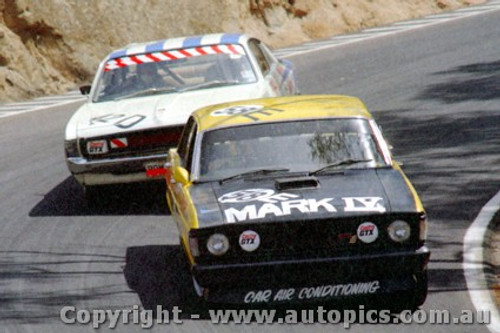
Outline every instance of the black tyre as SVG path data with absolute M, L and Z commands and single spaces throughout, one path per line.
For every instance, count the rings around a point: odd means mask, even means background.
M 425 270 L 425 271 L 415 277 L 416 279 L 416 286 L 414 291 L 413 296 L 411 299 L 412 302 L 414 307 L 417 308 L 422 305 L 423 305 L 427 297 L 428 291 L 428 277 L 427 270 Z
M 133 259 L 127 252 L 127 263 L 125 269 L 125 274 L 127 283 L 130 288 L 137 292 L 145 309 L 152 310 L 155 315 L 159 305 L 164 310 L 171 311 L 175 306 L 182 310 L 192 306 L 195 295 L 193 288 L 191 274 L 189 270 L 187 262 L 185 261 L 180 247 L 176 247 L 175 249 L 171 248 L 160 249 L 158 256 L 151 257 L 151 252 L 135 253 Z
M 86 207 L 88 208 L 92 208 L 96 207 L 101 206 L 101 204 L 103 196 L 103 190 L 101 187 L 97 186 L 84 186 L 84 202 Z
M 427 270 L 418 274 L 416 274 L 412 277 L 415 281 L 415 287 L 411 290 L 402 293 L 398 293 L 395 295 L 391 295 L 383 299 L 382 308 L 391 310 L 394 313 L 399 313 L 404 310 L 408 310 L 413 311 L 417 310 L 421 305 L 423 305 L 426 299 L 428 291 L 428 283 Z

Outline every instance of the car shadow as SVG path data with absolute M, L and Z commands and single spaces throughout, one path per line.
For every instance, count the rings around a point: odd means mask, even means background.
M 132 184 L 123 184 L 108 186 L 105 187 L 99 197 L 99 201 L 93 202 L 91 206 L 86 203 L 85 196 L 82 188 L 72 176 L 66 179 L 44 195 L 43 199 L 32 208 L 29 214 L 30 217 L 63 216 L 115 215 L 170 215 L 165 196 L 165 185 L 161 182 L 152 182 Z
M 305 304 L 255 305 L 250 306 L 230 304 L 207 304 L 197 297 L 194 293 L 191 276 L 184 268 L 187 264 L 180 245 L 152 245 L 148 246 L 137 246 L 127 248 L 124 275 L 128 287 L 137 294 L 144 308 L 150 310 L 170 311 L 175 306 L 179 311 L 179 320 L 211 320 L 211 314 L 219 310 L 271 310 L 276 311 L 276 317 L 284 318 L 290 310 L 295 310 L 298 317 L 310 318 L 309 309 L 317 310 L 319 306 L 324 309 L 330 310 L 335 309 L 341 314 L 346 310 L 358 310 L 361 305 L 365 309 L 391 309 L 394 301 L 392 298 L 374 299 L 368 298 L 364 299 L 335 301 Z M 429 295 L 440 293 L 446 293 L 467 290 L 467 286 L 461 269 L 429 269 Z
M 191 314 L 200 314 L 199 320 L 208 318 L 203 304 L 200 303 L 194 293 L 188 292 L 193 289 L 191 277 L 184 268 L 186 267 L 186 261 L 179 245 L 151 245 L 147 246 L 137 246 L 127 248 L 126 255 L 126 262 L 124 270 L 124 276 L 129 288 L 136 292 L 144 308 L 150 310 L 156 310 L 158 306 L 171 310 L 174 306 L 182 311 L 180 319 L 192 319 Z M 182 294 L 183 297 L 177 297 Z

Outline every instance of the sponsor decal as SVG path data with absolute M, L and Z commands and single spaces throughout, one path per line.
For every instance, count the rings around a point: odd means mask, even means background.
M 383 213 L 387 210 L 380 202 L 384 200 L 379 197 L 343 197 L 342 199 L 345 204 L 345 212 L 376 212 Z
M 110 141 L 110 146 L 112 149 L 123 148 L 127 147 L 128 145 L 128 141 L 126 137 L 122 138 L 118 138 L 112 139 Z
M 252 230 L 246 230 L 240 235 L 239 240 L 239 244 L 242 249 L 248 252 L 250 252 L 254 251 L 259 247 L 260 243 L 260 238 L 259 234 Z
M 286 216 L 298 213 L 304 214 L 317 213 L 321 211 L 335 213 L 338 211 L 332 202 L 335 198 L 327 198 L 317 199 L 313 198 L 301 199 L 299 195 L 283 192 L 277 193 L 271 189 L 246 189 L 246 190 L 231 192 L 223 195 L 218 198 L 219 203 L 234 203 L 232 204 L 250 203 L 244 207 L 230 207 L 224 210 L 225 217 L 229 223 L 266 218 L 269 215 L 278 217 L 281 216 Z M 386 211 L 385 207 L 382 204 L 384 198 L 378 197 L 342 197 L 343 207 L 337 207 L 345 212 L 377 212 L 382 213 Z M 256 201 L 259 205 L 251 203 Z
M 281 302 L 283 301 L 306 300 L 322 299 L 346 296 L 350 296 L 374 294 L 380 289 L 380 283 L 377 279 L 373 281 L 342 284 L 334 284 L 317 286 L 313 287 L 293 288 L 280 289 L 276 291 L 270 289 L 264 290 L 248 291 L 243 298 L 243 302 L 247 304 L 256 303 Z
M 108 152 L 108 148 L 107 141 L 105 140 L 96 140 L 92 141 L 88 141 L 87 144 L 87 150 L 89 154 L 103 154 Z
M 128 116 L 123 114 L 108 114 L 97 117 L 90 118 L 90 125 L 94 125 L 97 123 L 102 123 L 107 124 L 111 123 L 115 126 L 119 128 L 126 129 L 130 128 L 141 122 L 142 120 L 146 119 L 146 116 L 137 114 Z
M 375 241 L 377 239 L 378 235 L 378 229 L 376 225 L 374 223 L 370 222 L 365 222 L 361 224 L 360 224 L 357 229 L 357 236 L 362 242 L 367 243 L 371 243 Z
M 237 44 L 221 44 L 219 45 L 203 46 L 173 50 L 161 50 L 157 52 L 148 53 L 131 56 L 126 56 L 109 60 L 104 67 L 104 71 L 108 71 L 133 65 L 137 65 L 154 62 L 169 61 L 200 56 L 214 54 L 224 54 L 241 56 L 245 54 L 243 47 Z
M 241 203 L 246 202 L 257 201 L 267 203 L 275 203 L 280 201 L 284 201 L 290 199 L 297 198 L 300 196 L 295 194 L 285 193 L 281 193 L 275 194 L 275 191 L 271 189 L 249 189 L 227 193 L 219 197 L 218 201 L 222 203 Z
M 237 105 L 212 111 L 211 116 L 233 116 L 240 115 L 249 119 L 253 121 L 259 121 L 261 116 L 270 116 L 277 112 L 283 112 L 283 110 L 274 108 L 265 108 L 261 105 Z
M 260 111 L 264 109 L 264 107 L 260 105 L 236 105 L 238 106 L 227 107 L 229 108 L 224 108 L 216 110 L 211 113 L 212 116 L 228 116 L 239 115 L 248 113 L 253 112 Z
M 147 178 L 153 178 L 160 177 L 166 175 L 166 170 L 162 161 L 151 161 L 153 162 L 148 162 L 144 163 L 144 166 L 146 173 Z
M 349 244 L 353 244 L 356 243 L 357 239 L 357 236 L 349 233 L 342 233 L 338 235 L 338 239 L 341 240 L 347 240 Z

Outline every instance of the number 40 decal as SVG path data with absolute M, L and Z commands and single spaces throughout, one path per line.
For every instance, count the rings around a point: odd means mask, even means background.
M 91 118 L 90 123 L 92 125 L 98 122 L 101 123 L 109 123 L 116 120 L 118 120 L 112 124 L 118 127 L 124 129 L 130 128 L 137 124 L 146 118 L 146 116 L 140 115 L 135 115 L 127 116 L 123 114 L 107 114 L 99 117 Z
M 113 124 L 116 126 L 120 128 L 128 128 L 132 127 L 146 118 L 146 116 L 140 115 L 134 115 L 127 117 Z

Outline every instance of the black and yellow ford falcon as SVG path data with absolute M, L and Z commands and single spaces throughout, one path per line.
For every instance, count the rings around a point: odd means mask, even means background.
M 206 107 L 193 113 L 187 123 L 177 148 L 169 151 L 166 167 L 167 201 L 178 228 L 197 294 L 212 302 L 262 304 L 340 300 L 363 297 L 396 295 L 410 306 L 419 306 L 425 301 L 427 290 L 427 268 L 430 252 L 424 244 L 427 231 L 426 215 L 418 195 L 398 164 L 393 161 L 388 146 L 372 116 L 361 101 L 355 97 L 330 95 L 306 95 L 241 101 Z

